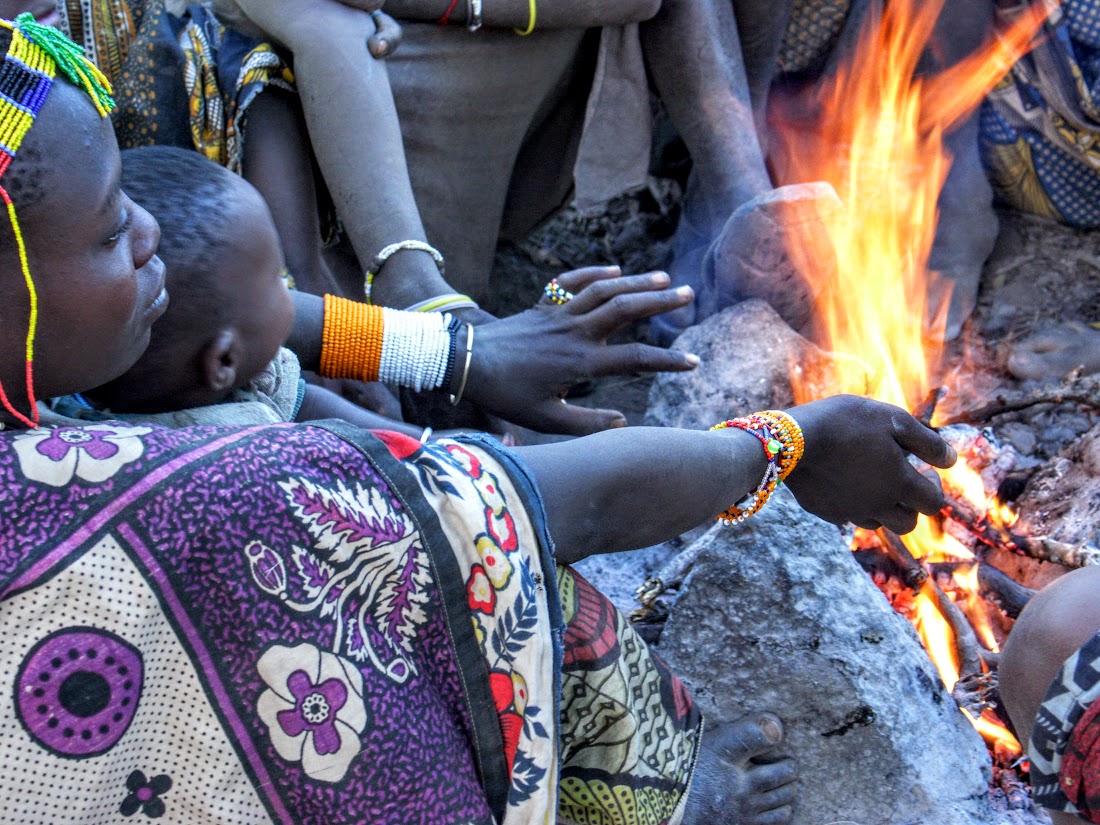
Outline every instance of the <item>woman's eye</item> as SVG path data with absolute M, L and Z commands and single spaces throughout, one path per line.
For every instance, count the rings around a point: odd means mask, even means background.
M 116 245 L 128 231 L 131 227 L 132 221 L 131 215 L 128 213 L 122 225 L 119 230 L 107 239 L 107 245 L 112 246 Z

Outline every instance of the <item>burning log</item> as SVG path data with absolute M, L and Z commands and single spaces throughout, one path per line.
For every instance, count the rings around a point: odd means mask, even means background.
M 966 616 L 958 606 L 935 582 L 931 582 L 930 587 L 938 607 L 954 633 L 959 660 L 960 684 L 969 677 L 976 677 L 982 675 L 981 646 Z
M 1034 537 L 1015 532 L 1007 527 L 995 524 L 977 511 L 973 505 L 947 494 L 942 514 L 962 526 L 981 543 L 991 547 L 1003 549 L 1026 555 L 1038 560 L 1052 562 L 1071 568 L 1100 565 L 1100 548 L 1085 543 L 1075 544 L 1060 541 L 1047 536 Z
M 914 558 L 899 536 L 886 528 L 880 528 L 876 532 L 884 552 L 902 569 L 902 580 L 908 588 L 914 591 L 919 591 L 928 578 L 928 572 L 918 560 Z
M 984 593 L 1009 617 L 1015 619 L 1037 591 L 1022 585 L 997 568 L 989 564 L 981 562 L 978 568 L 978 579 Z
M 1100 375 L 1081 376 L 1078 370 L 1070 374 L 1064 383 L 1056 386 L 1044 385 L 1025 392 L 1007 392 L 996 395 L 993 400 L 978 407 L 959 411 L 938 422 L 939 426 L 962 423 L 975 424 L 988 422 L 997 416 L 1043 404 L 1056 404 L 1073 403 L 1100 410 Z

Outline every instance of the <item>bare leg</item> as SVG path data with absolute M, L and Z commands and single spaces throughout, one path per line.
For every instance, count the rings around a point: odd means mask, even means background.
M 1090 567 L 1071 572 L 1045 588 L 1034 597 L 1019 617 L 1005 646 L 1004 656 L 999 672 L 1001 696 L 1020 740 L 1025 742 L 1030 735 L 1038 711 L 1047 690 L 1064 661 L 1100 630 L 1100 603 L 1095 597 L 1100 584 L 1100 568 Z M 1070 825 L 1083 821 L 1065 813 L 1049 812 L 1055 825 Z
M 388 62 L 413 188 L 429 238 L 447 257 L 449 281 L 476 299 L 485 295 L 512 174 L 525 138 L 572 70 L 584 32 L 580 30 L 543 31 L 519 40 L 511 31 L 480 30 L 473 36 L 461 29 L 406 23 L 403 45 Z
M 945 136 L 945 146 L 954 159 L 938 201 L 939 221 L 929 266 L 943 276 L 951 291 L 946 333 L 948 338 L 957 338 L 963 324 L 975 308 L 982 267 L 993 249 L 998 231 L 998 222 L 992 206 L 993 194 L 981 164 L 978 142 L 979 118 L 976 112 Z M 933 33 L 933 43 L 925 59 L 928 70 L 937 71 L 953 65 L 977 49 L 992 32 L 994 3 L 989 0 L 948 0 Z
M 793 759 L 774 757 L 775 750 L 782 742 L 783 732 L 781 722 L 770 713 L 745 717 L 732 723 L 720 723 L 706 730 L 684 817 L 685 825 L 778 825 L 791 821 L 796 775 Z
M 310 146 L 301 107 L 295 96 L 282 90 L 272 88 L 257 97 L 248 110 L 248 140 L 244 143 L 243 176 L 260 191 L 272 213 L 282 244 L 287 266 L 299 289 L 320 295 L 326 292 L 358 297 L 356 293 L 341 289 L 324 261 Z
M 800 185 L 773 190 L 756 126 L 757 119 L 762 121 L 777 54 L 790 13 L 790 0 L 767 3 L 756 0 L 739 0 L 735 12 L 728 0 L 666 0 L 657 16 L 642 26 L 643 44 L 654 81 L 693 158 L 693 169 L 669 270 L 675 282 L 692 286 L 698 296 L 695 304 L 656 320 L 653 328 L 664 340 L 725 306 L 750 297 L 766 299 L 796 328 L 806 322 L 803 314 L 812 301 L 791 289 L 801 284 L 787 252 L 793 226 L 819 222 L 814 212 L 835 207 L 835 195 L 829 187 Z

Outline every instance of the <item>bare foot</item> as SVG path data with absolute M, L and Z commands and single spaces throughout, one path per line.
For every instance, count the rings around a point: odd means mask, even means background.
M 1078 368 L 1085 374 L 1100 372 L 1100 331 L 1078 321 L 1071 321 L 1042 331 L 1021 341 L 1014 346 L 1008 364 L 1009 371 L 1018 379 L 1055 380 Z
M 704 282 L 697 321 L 729 305 L 751 298 L 764 299 L 793 329 L 800 330 L 810 321 L 821 284 L 829 281 L 837 263 L 821 216 L 842 208 L 838 196 L 828 183 L 818 182 L 782 186 L 765 193 L 742 205 L 731 216 L 710 251 L 704 264 Z M 806 259 L 820 269 L 814 278 L 817 285 L 808 283 L 791 256 L 792 244 L 806 251 Z
M 796 773 L 793 760 L 774 753 L 783 738 L 782 724 L 776 716 L 768 713 L 748 715 L 736 721 L 716 724 L 705 732 L 683 820 L 686 825 L 782 825 L 792 820 Z

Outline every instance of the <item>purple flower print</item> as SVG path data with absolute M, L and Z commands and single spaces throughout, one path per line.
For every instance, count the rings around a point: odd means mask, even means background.
M 363 697 L 363 680 L 359 670 L 350 662 L 305 642 L 294 647 L 273 645 L 257 661 L 257 671 L 269 688 L 260 695 L 257 705 L 258 716 L 267 727 L 272 745 L 280 757 L 289 762 L 300 762 L 306 775 L 317 781 L 337 782 L 344 778 L 352 761 L 361 751 L 360 735 L 367 726 L 367 713 Z
M 151 431 L 149 427 L 130 427 L 115 425 L 93 424 L 82 427 L 41 428 L 17 435 L 13 445 L 19 459 L 22 472 L 30 480 L 58 487 L 67 485 L 76 477 L 90 483 L 100 483 L 110 478 L 124 466 L 140 458 L 145 449 L 141 437 Z
M 294 737 L 308 730 L 312 730 L 314 747 L 319 755 L 333 754 L 339 750 L 340 741 L 335 722 L 337 713 L 344 705 L 347 699 L 347 688 L 337 679 L 329 679 L 317 686 L 312 683 L 308 674 L 300 670 L 291 674 L 287 681 L 287 687 L 297 701 L 295 708 L 278 712 L 277 717 L 280 726 L 288 736 Z
M 50 432 L 49 437 L 39 442 L 36 448 L 39 453 L 54 461 L 61 461 L 71 449 L 82 449 L 93 459 L 101 461 L 116 455 L 119 449 L 117 445 L 105 440 L 106 435 L 115 435 L 114 431 L 92 431 L 78 428 L 60 427 Z

